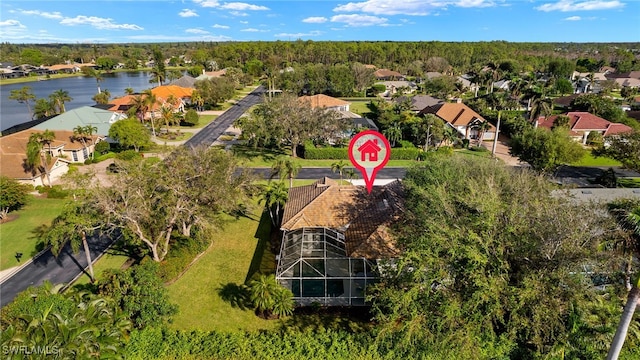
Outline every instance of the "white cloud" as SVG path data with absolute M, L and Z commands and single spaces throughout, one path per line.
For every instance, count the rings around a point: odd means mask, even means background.
M 153 41 L 228 41 L 232 40 L 232 38 L 225 36 L 208 35 L 202 36 L 190 36 L 185 37 L 184 35 L 180 36 L 170 35 L 137 35 L 125 37 L 130 40 L 141 41 L 155 42 Z
M 328 19 L 324 17 L 310 17 L 303 19 L 302 22 L 307 23 L 324 23 L 329 20 Z
M 211 27 L 213 28 L 222 29 L 229 29 L 230 27 L 225 25 L 215 24 Z
M 279 33 L 274 35 L 274 37 L 283 38 L 296 38 L 309 37 L 318 36 L 322 34 L 322 32 L 320 31 L 311 31 L 307 33 Z
M 234 16 L 245 17 L 249 15 L 250 14 L 238 11 L 230 11 L 229 13 Z
M 62 19 L 64 18 L 60 12 L 44 12 L 37 10 L 20 10 L 20 13 L 26 15 L 32 15 L 39 16 L 44 18 L 53 19 Z
M 368 0 L 361 2 L 351 2 L 343 5 L 339 5 L 332 10 L 336 12 L 359 12 L 368 13 L 376 15 L 404 15 L 419 16 L 428 15 L 434 12 L 434 10 L 445 9 L 449 6 L 454 6 L 466 8 L 479 7 L 490 7 L 496 5 L 495 0 L 408 0 L 404 1 L 392 0 Z
M 246 21 L 238 21 L 242 24 L 247 24 L 250 22 Z
M 190 28 L 185 30 L 186 33 L 197 34 L 209 34 L 209 32 L 201 29 L 195 28 Z
M 0 27 L 4 27 L 23 28 L 27 28 L 17 20 L 9 19 L 11 20 L 1 21 L 0 22 Z
M 219 6 L 221 4 L 217 1 L 213 0 L 194 0 L 194 3 L 198 4 L 203 7 L 210 7 L 215 8 Z
M 61 23 L 59 24 L 71 26 L 80 25 L 89 25 L 95 28 L 103 30 L 107 29 L 108 30 L 118 29 L 129 30 L 143 30 L 143 28 L 137 25 L 133 24 L 116 24 L 112 22 L 112 19 L 108 18 L 103 18 L 92 16 L 85 16 L 81 15 L 74 18 L 66 18 L 59 22 Z
M 260 11 L 269 10 L 269 8 L 264 6 L 240 2 L 219 3 L 219 1 L 211 0 L 194 0 L 194 4 L 195 3 L 203 7 L 211 8 L 215 8 L 224 10 L 243 11 Z
M 262 6 L 244 3 L 238 2 L 232 2 L 230 3 L 226 3 L 222 5 L 219 6 L 220 9 L 229 10 L 248 11 L 258 11 L 269 10 L 269 8 Z
M 244 28 L 246 29 L 242 29 L 239 31 L 246 32 L 269 32 L 269 30 L 262 30 L 254 28 Z
M 567 21 L 577 21 L 581 20 L 581 17 L 579 16 L 570 16 L 572 17 L 568 17 L 563 20 Z
M 355 14 L 348 14 L 343 15 L 336 15 L 331 17 L 331 22 L 345 23 L 347 26 L 356 27 L 372 26 L 377 25 L 381 25 L 386 24 L 387 20 L 388 19 L 374 16 Z
M 184 18 L 191 17 L 196 17 L 200 16 L 193 10 L 189 9 L 183 9 L 178 15 L 181 17 L 186 17 Z
M 546 12 L 557 11 L 565 12 L 574 11 L 580 11 L 603 10 L 621 8 L 625 6 L 625 4 L 617 0 L 591 0 L 587 1 L 565 0 L 561 0 L 555 3 L 547 3 L 535 8 L 538 10 Z

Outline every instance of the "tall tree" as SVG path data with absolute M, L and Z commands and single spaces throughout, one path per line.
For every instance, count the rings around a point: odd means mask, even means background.
M 550 130 L 543 128 L 536 128 L 528 129 L 521 133 L 514 136 L 511 140 L 511 145 L 510 154 L 517 157 L 522 161 L 529 163 L 534 170 L 544 172 L 554 171 L 559 165 L 572 163 L 581 159 L 585 152 L 582 146 L 568 136 L 568 130 L 560 127 Z
M 27 203 L 28 195 L 31 190 L 31 186 L 19 183 L 17 180 L 4 176 L 0 176 L 0 189 L 3 189 L 0 193 L 0 220 L 5 219 L 10 211 L 13 211 L 19 209 Z
M 87 237 L 92 237 L 99 227 L 97 218 L 101 215 L 96 212 L 96 208 L 87 203 L 79 202 L 73 202 L 67 206 L 60 215 L 53 220 L 44 237 L 45 242 L 50 246 L 54 255 L 58 256 L 68 242 L 74 252 L 78 254 L 81 244 L 88 264 L 90 280 L 94 282 L 95 278 L 90 250 Z
M 30 104 L 29 102 L 36 99 L 36 97 L 29 86 L 24 86 L 19 89 L 11 90 L 9 97 L 10 100 L 15 100 L 21 103 L 26 104 L 31 119 L 33 115 Z
M 54 103 L 57 109 L 58 113 L 63 113 L 66 111 L 65 106 L 64 104 L 73 100 L 69 95 L 68 91 L 61 89 L 54 91 L 50 96 L 51 101 Z
M 270 179 L 278 175 L 282 181 L 287 178 L 289 179 L 289 188 L 291 188 L 293 180 L 298 173 L 302 166 L 295 160 L 287 156 L 279 156 L 272 165 Z
M 266 209 L 267 208 L 274 228 L 278 228 L 280 225 L 280 216 L 281 210 L 284 206 L 288 198 L 288 192 L 285 184 L 281 181 L 279 182 L 270 182 L 266 185 L 261 194 L 260 202 L 265 204 Z
M 157 96 L 149 89 L 142 92 L 143 93 L 145 108 L 149 111 L 150 115 L 150 119 L 152 130 L 152 134 L 154 138 L 156 137 L 155 126 L 155 114 L 156 108 L 159 104 Z
M 331 168 L 332 172 L 336 173 L 337 172 L 339 173 L 340 177 L 340 186 L 342 183 L 343 177 L 343 173 L 347 165 L 343 160 L 338 161 L 340 162 L 336 162 L 332 163 Z
M 29 138 L 26 148 L 27 149 L 26 156 L 27 154 L 26 164 L 31 170 L 34 175 L 38 171 L 42 174 L 46 175 L 49 186 L 52 186 L 50 175 L 50 170 L 49 168 L 52 156 L 51 151 L 51 142 L 55 139 L 55 135 L 51 130 L 46 130 L 41 133 L 32 133 Z M 48 145 L 48 151 L 44 152 L 44 145 Z
M 139 151 L 141 147 L 149 146 L 150 142 L 150 136 L 147 128 L 136 120 L 132 119 L 126 119 L 115 122 L 111 127 L 110 126 L 108 135 L 119 143 L 124 149 L 133 147 L 135 151 Z

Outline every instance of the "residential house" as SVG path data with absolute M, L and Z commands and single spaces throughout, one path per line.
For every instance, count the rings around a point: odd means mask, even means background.
M 81 72 L 81 69 L 80 64 L 58 64 L 47 67 L 49 70 L 54 73 L 69 73 L 67 74 Z
M 574 71 L 572 75 L 572 79 L 574 82 L 574 87 L 577 93 L 596 93 L 600 92 L 601 88 L 601 83 L 607 80 L 606 73 L 581 73 Z
M 406 80 L 405 76 L 396 71 L 394 71 L 387 69 L 379 69 L 374 72 L 374 76 L 376 80 L 384 81 L 405 80 Z
M 72 132 L 79 126 L 83 127 L 90 126 L 95 127 L 94 135 L 98 135 L 98 140 L 106 140 L 109 142 L 115 142 L 107 137 L 109 130 L 112 124 L 127 117 L 125 114 L 88 106 L 83 106 L 55 116 L 33 127 L 34 130 L 51 130 L 55 132 L 64 131 Z M 68 154 L 70 159 L 74 162 L 83 162 L 93 151 L 95 142 L 89 142 L 87 149 L 82 149 L 83 155 L 78 155 Z M 88 151 L 88 155 L 83 153 Z M 78 151 L 78 149 L 73 150 Z
M 363 117 L 350 111 L 350 103 L 346 101 L 322 94 L 318 94 L 311 96 L 304 96 L 298 97 L 299 101 L 305 101 L 309 102 L 312 108 L 325 108 L 329 110 L 337 111 L 341 116 L 341 118 L 349 120 L 353 126 L 353 130 L 358 131 L 362 129 L 379 130 L 372 120 Z M 351 133 L 347 134 L 350 138 Z
M 185 75 L 169 83 L 168 85 L 173 85 L 185 88 L 195 88 L 195 84 L 196 80 L 195 78 L 188 75 Z
M 78 139 L 72 131 L 53 131 L 55 137 L 49 145 L 44 145 L 42 151 L 43 158 L 51 159 L 47 162 L 43 160 L 39 167 L 31 168 L 27 165 L 27 144 L 32 134 L 43 132 L 40 130 L 31 129 L 0 137 L 0 175 L 15 179 L 22 183 L 29 184 L 34 186 L 43 185 L 48 185 L 47 172 L 52 183 L 57 180 L 68 171 L 68 164 L 72 162 L 83 162 L 90 157 L 95 144 L 104 138 L 98 135 L 94 135 L 86 139 Z
M 463 139 L 478 139 L 480 135 L 480 128 L 483 123 L 489 123 L 488 129 L 483 134 L 483 141 L 492 140 L 495 138 L 496 128 L 481 116 L 463 103 L 440 103 L 427 107 L 418 113 L 420 114 L 434 114 L 456 130 Z
M 504 80 L 504 79 L 492 83 L 492 89 L 495 90 L 509 91 L 511 85 L 511 81 L 509 80 Z
M 184 112 L 186 102 L 190 101 L 194 88 L 190 88 L 173 85 L 165 85 L 152 88 L 150 92 L 156 96 L 156 103 L 151 106 L 143 116 L 144 119 L 159 118 L 162 107 L 172 107 L 175 112 Z M 142 96 L 143 98 L 147 95 L 141 94 L 133 94 L 110 100 L 108 110 L 114 112 L 124 113 L 126 114 L 133 105 L 137 97 Z M 172 95 L 177 100 L 174 104 L 168 101 Z
M 327 306 L 356 306 L 365 305 L 365 288 L 379 280 L 381 266 L 400 255 L 400 250 L 389 228 L 399 217 L 404 205 L 402 184 L 397 180 L 384 186 L 375 186 L 369 195 L 363 186 L 341 185 L 327 177 L 309 185 L 291 188 L 284 210 L 281 228 L 283 235 L 277 262 L 276 278 L 281 285 L 292 291 L 296 304 L 309 305 L 316 303 Z
M 381 95 L 384 97 L 389 97 L 397 93 L 405 94 L 409 94 L 415 92 L 418 88 L 415 82 L 411 81 L 401 80 L 396 81 L 383 81 L 378 83 L 385 85 L 386 91 Z
M 443 100 L 427 95 L 416 95 L 411 97 L 403 96 L 398 97 L 392 100 L 396 103 L 400 104 L 406 101 L 410 102 L 410 110 L 416 113 L 416 114 L 427 107 L 435 105 L 444 102 Z
M 203 74 L 199 75 L 196 79 L 197 80 L 206 80 L 210 79 L 224 76 L 226 73 L 226 69 L 216 71 L 206 72 L 203 69 Z
M 564 115 L 569 117 L 570 136 L 583 144 L 586 144 L 588 136 L 591 132 L 598 132 L 604 137 L 610 136 L 632 131 L 633 129 L 626 125 L 618 123 L 613 123 L 588 112 L 569 112 Z M 559 115 L 556 115 L 545 118 L 546 117 L 539 117 L 536 121 L 534 125 L 544 127 L 550 129 L 554 126 L 555 122 Z

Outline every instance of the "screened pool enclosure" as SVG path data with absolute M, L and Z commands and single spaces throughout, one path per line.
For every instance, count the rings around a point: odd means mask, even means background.
M 376 281 L 378 277 L 375 261 L 371 261 L 363 258 L 348 258 L 344 234 L 328 228 L 320 227 L 306 227 L 290 231 L 284 231 L 276 275 L 277 280 L 285 287 L 293 292 L 295 301 L 300 305 L 310 305 L 314 303 L 332 306 L 354 306 L 365 305 L 365 288 Z

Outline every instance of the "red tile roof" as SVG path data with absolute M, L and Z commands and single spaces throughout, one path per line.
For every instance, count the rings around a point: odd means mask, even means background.
M 602 118 L 588 112 L 570 112 L 565 115 L 569 117 L 569 126 L 571 131 L 571 135 L 577 136 L 586 131 L 598 131 L 602 132 L 604 136 L 622 133 L 632 131 L 632 128 L 624 124 L 614 123 Z M 538 120 L 538 125 L 544 127 L 551 129 L 555 121 L 559 115 L 556 115 L 545 118 L 541 116 Z
M 298 97 L 299 101 L 308 101 L 311 105 L 312 108 L 324 107 L 328 108 L 344 106 L 350 104 L 349 102 L 329 96 L 322 94 L 319 94 L 311 96 L 304 96 Z

